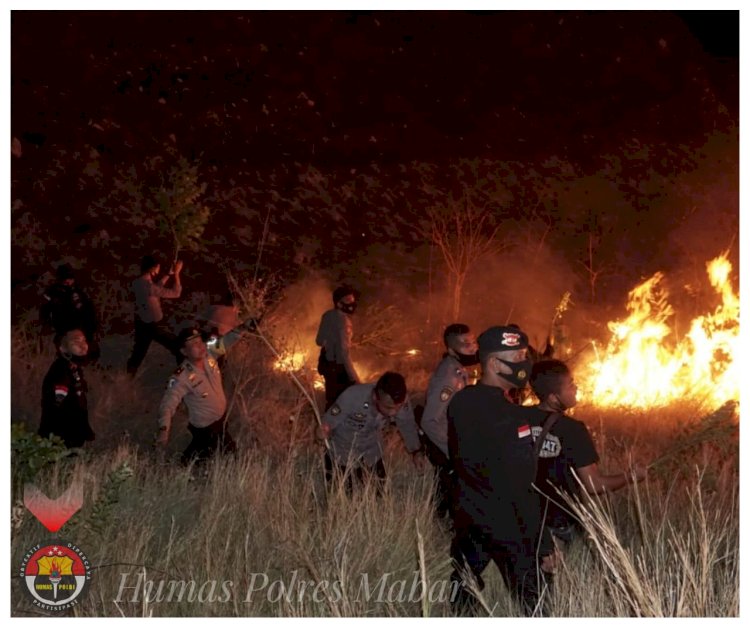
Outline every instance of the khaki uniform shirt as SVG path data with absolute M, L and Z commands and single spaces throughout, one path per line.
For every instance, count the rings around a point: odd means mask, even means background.
M 421 423 L 421 427 L 427 437 L 448 457 L 448 433 L 447 410 L 450 401 L 454 394 L 468 385 L 469 381 L 469 374 L 456 358 L 450 355 L 446 354 L 433 374 L 429 382 L 426 397 L 425 407 Z
M 216 358 L 225 354 L 227 349 L 241 337 L 241 329 L 236 329 L 223 336 L 207 343 L 208 353 L 201 368 L 195 367 L 189 360 L 185 360 L 171 376 L 159 407 L 159 427 L 170 429 L 172 418 L 181 401 L 187 406 L 189 424 L 199 428 L 206 427 L 222 418 L 226 410 L 227 404 L 221 374 Z
M 331 435 L 330 440 L 333 457 L 337 464 L 342 466 L 362 464 L 372 468 L 382 457 L 383 449 L 383 431 L 390 420 L 378 412 L 373 399 L 374 383 L 354 385 L 346 389 L 324 415 L 323 422 L 331 426 Z M 411 405 L 408 398 L 394 419 L 408 451 L 413 452 L 419 450 L 421 445 Z
M 322 316 L 316 338 L 316 344 L 325 349 L 326 359 L 330 362 L 335 362 L 344 366 L 351 381 L 359 382 L 359 378 L 351 360 L 350 351 L 353 329 L 351 317 L 337 308 L 325 312 Z

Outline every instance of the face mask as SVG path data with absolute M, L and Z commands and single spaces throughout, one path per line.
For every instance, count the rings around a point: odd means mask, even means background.
M 467 367 L 473 366 L 479 363 L 478 353 L 470 354 L 463 354 L 455 351 L 455 357 L 459 362 L 462 366 Z
M 340 304 L 340 309 L 344 312 L 348 314 L 353 314 L 355 311 L 357 307 L 357 303 L 355 301 L 354 303 L 350 303 L 348 304 L 344 303 Z
M 524 387 L 529 378 L 530 372 L 533 365 L 529 359 L 519 362 L 511 362 L 497 358 L 499 360 L 509 368 L 511 369 L 512 373 L 508 374 L 498 372 L 497 375 L 512 383 L 516 387 Z

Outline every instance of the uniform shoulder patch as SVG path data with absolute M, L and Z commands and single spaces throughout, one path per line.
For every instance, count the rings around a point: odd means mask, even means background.
M 446 402 L 450 399 L 453 394 L 453 389 L 449 387 L 445 386 L 447 387 L 443 387 L 440 393 L 440 398 L 441 402 Z
M 67 386 L 63 385 L 54 385 L 54 394 L 57 401 L 62 401 L 68 394 L 69 390 Z
M 340 414 L 341 413 L 341 409 L 339 405 L 337 404 L 333 404 L 335 405 L 332 405 L 329 411 L 332 416 L 336 416 Z

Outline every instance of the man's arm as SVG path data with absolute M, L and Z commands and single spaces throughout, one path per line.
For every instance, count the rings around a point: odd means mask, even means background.
M 350 353 L 351 341 L 351 322 L 347 319 L 342 319 L 339 329 L 339 346 L 341 350 L 341 362 L 344 366 L 350 381 L 360 384 L 360 380 L 352 362 Z
M 428 394 L 421 422 L 421 428 L 433 444 L 448 457 L 447 426 L 447 407 L 455 391 L 448 380 L 442 377 L 438 370 L 428 386 Z
M 183 398 L 188 392 L 187 384 L 183 382 L 179 376 L 179 373 L 175 373 L 168 381 L 167 388 L 160 403 L 158 421 L 159 429 L 159 433 L 157 437 L 157 444 L 164 445 L 168 442 L 172 419 L 176 410 Z
M 639 482 L 645 479 L 647 474 L 646 469 L 638 465 L 634 466 L 630 472 L 625 472 L 613 475 L 603 474 L 598 470 L 598 465 L 595 463 L 587 466 L 575 469 L 575 472 L 581 481 L 586 492 L 590 495 L 597 495 L 618 490 L 629 484 Z
M 410 453 L 415 454 L 421 450 L 421 444 L 412 406 L 408 397 L 407 401 L 395 416 L 395 422 L 407 449 Z
M 218 357 L 226 354 L 228 349 L 238 341 L 246 331 L 255 331 L 259 320 L 254 317 L 250 317 L 242 323 L 222 336 L 212 339 L 207 345 L 209 351 L 213 357 Z

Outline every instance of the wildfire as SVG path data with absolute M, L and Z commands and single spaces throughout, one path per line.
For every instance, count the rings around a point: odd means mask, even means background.
M 275 360 L 273 367 L 275 370 L 285 372 L 301 370 L 305 365 L 306 359 L 306 354 L 302 352 L 294 352 L 290 351 L 282 354 Z
M 612 336 L 605 350 L 596 356 L 581 384 L 586 398 L 601 406 L 659 407 L 687 397 L 705 400 L 717 407 L 728 400 L 739 400 L 739 375 L 736 357 L 739 351 L 739 300 L 730 283 L 731 265 L 725 254 L 707 263 L 708 278 L 722 302 L 715 310 L 691 320 L 690 331 L 680 340 L 674 341 L 675 332 L 668 323 L 675 312 L 667 300 L 667 291 L 661 284 L 664 275 L 659 272 L 629 292 L 628 315 L 626 319 L 608 323 Z

